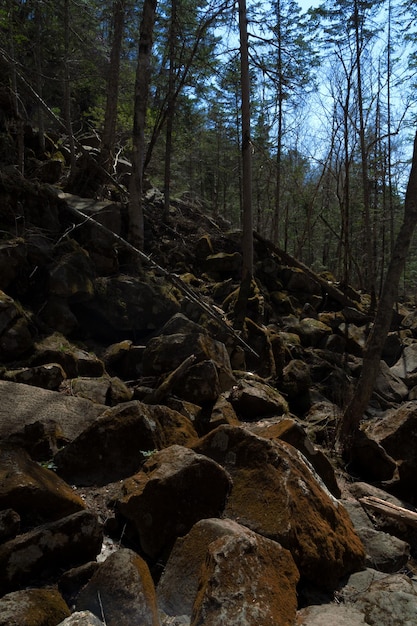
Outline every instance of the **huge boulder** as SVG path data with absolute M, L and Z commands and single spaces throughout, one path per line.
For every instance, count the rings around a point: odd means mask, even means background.
M 256 534 L 243 532 L 239 534 L 225 535 L 215 540 L 208 546 L 207 555 L 201 570 L 199 588 L 193 607 L 191 626 L 220 626 L 224 624 L 243 624 L 250 626 L 290 625 L 294 623 L 297 605 L 296 587 L 299 575 L 291 554 L 276 542 Z
M 334 588 L 343 576 L 361 567 L 364 559 L 364 550 L 345 509 L 327 490 L 313 469 L 297 450 L 288 444 L 277 440 L 271 441 L 255 435 L 240 427 L 221 426 L 200 440 L 193 448 L 196 452 L 206 455 L 225 467 L 232 477 L 233 485 L 225 510 L 226 515 L 253 530 L 280 543 L 291 552 L 302 577 L 326 588 Z
M 103 537 L 102 530 L 95 515 L 87 511 L 81 511 L 50 523 L 39 526 L 0 545 L 0 588 L 5 593 L 42 582 L 47 583 L 57 578 L 62 571 L 94 559 L 100 551 Z
M 403 404 L 398 408 L 386 412 L 383 418 L 369 423 L 365 429 L 367 436 L 376 441 L 398 464 L 400 481 L 398 487 L 399 495 L 413 503 L 417 501 L 417 488 L 415 480 L 417 469 L 417 461 L 415 451 L 415 435 L 417 427 L 417 406 L 414 400 Z
M 94 283 L 94 297 L 87 302 L 82 303 L 74 309 L 78 318 L 94 337 L 104 339 L 109 343 L 118 341 L 130 335 L 139 335 L 148 334 L 160 327 L 174 314 L 179 311 L 180 306 L 171 286 L 151 279 L 143 279 L 125 275 L 118 275 L 109 277 L 98 277 Z
M 194 611 L 206 620 L 216 620 L 235 609 L 236 615 L 241 611 L 245 611 L 260 619 L 270 619 L 269 623 L 277 623 L 278 616 L 287 611 L 292 614 L 295 606 L 295 586 L 298 580 L 298 573 L 289 553 L 274 542 L 267 540 L 232 520 L 211 518 L 198 521 L 185 537 L 177 539 L 157 587 L 158 606 L 167 614 L 172 616 L 191 615 L 195 600 L 196 604 Z M 233 537 L 237 540 L 234 546 L 229 545 L 224 560 L 219 557 L 219 549 L 213 545 L 223 537 Z M 216 612 L 216 603 L 214 597 L 216 584 L 220 584 L 219 594 L 223 593 L 220 586 L 227 588 L 228 594 L 219 605 L 220 613 Z M 217 560 L 219 567 L 219 579 L 215 581 L 216 576 L 210 567 L 201 573 L 207 558 Z M 270 597 L 263 602 L 259 602 L 264 594 Z M 259 558 L 264 559 L 263 564 L 258 570 Z M 220 582 L 220 579 L 227 576 L 227 581 Z M 244 550 L 251 543 L 252 549 Z
M 70 610 L 62 597 L 58 591 L 54 589 L 42 589 L 34 588 L 11 592 L 0 598 L 0 626 L 55 626 L 63 620 L 70 616 Z
M 125 480 L 122 487 L 123 495 L 117 503 L 117 509 L 120 515 L 131 523 L 144 553 L 152 559 L 167 555 L 177 537 L 186 534 L 198 520 L 209 517 L 216 517 L 222 515 L 231 486 L 231 480 L 227 472 L 215 461 L 182 446 L 174 445 L 154 454 L 143 466 L 140 472 Z
M 159 621 L 155 590 L 149 569 L 145 561 L 132 550 L 123 548 L 110 555 L 104 562 L 100 564 L 93 576 L 79 594 L 76 600 L 76 611 L 89 611 L 98 617 L 105 617 L 107 626 L 130 626 L 137 624 L 143 626 L 159 626 Z
M 26 528 L 41 523 L 58 519 L 67 515 L 83 510 L 85 506 L 83 501 L 70 486 L 61 479 L 52 471 L 41 466 L 32 460 L 26 452 L 22 449 L 0 442 L 0 508 L 5 509 L 10 508 L 19 514 L 22 523 Z
M 108 408 L 94 403 L 82 398 L 78 398 L 23 384 L 0 380 L 0 393 L 1 397 L 0 412 L 0 439 L 5 439 L 18 433 L 24 433 L 25 427 L 32 424 L 38 423 L 47 425 L 54 421 L 58 425 L 63 440 L 72 440 L 89 425 L 94 422 L 101 413 Z
M 107 410 L 92 424 L 73 441 L 57 452 L 54 458 L 58 473 L 70 482 L 79 485 L 103 484 L 125 478 L 137 472 L 150 453 L 174 444 L 187 445 L 195 441 L 198 436 L 190 420 L 179 413 L 163 405 L 148 406 L 138 401 L 131 401 L 116 406 Z

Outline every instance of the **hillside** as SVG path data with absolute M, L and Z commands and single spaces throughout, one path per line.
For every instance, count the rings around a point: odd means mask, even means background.
M 185 198 L 172 200 L 168 216 L 164 214 L 162 193 L 150 186 L 145 197 L 145 250 L 139 254 L 126 243 L 126 199 L 110 188 L 106 199 L 85 198 L 62 187 L 63 168 L 46 159 L 25 178 L 10 164 L 0 171 L 0 510 L 0 624 L 107 624 L 276 625 L 331 623 L 406 624 L 417 608 L 415 578 L 416 522 L 415 449 L 417 329 L 414 313 L 399 306 L 386 344 L 380 375 L 349 467 L 344 467 L 334 449 L 335 430 L 360 373 L 363 347 L 371 324 L 367 295 L 339 286 L 330 274 L 318 275 L 263 238 L 255 235 L 255 277 L 242 333 L 234 329 L 234 314 L 241 272 L 241 235 Z M 82 622 L 66 621 L 85 611 L 93 613 Z M 388 593 L 391 609 L 383 604 Z

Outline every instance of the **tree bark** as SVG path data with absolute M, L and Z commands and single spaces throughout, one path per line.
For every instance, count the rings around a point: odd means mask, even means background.
M 403 271 L 413 232 L 417 224 L 417 133 L 416 133 L 410 174 L 405 199 L 403 222 L 397 237 L 392 256 L 385 279 L 373 326 L 368 338 L 364 351 L 362 369 L 356 389 L 339 425 L 336 443 L 346 461 L 350 460 L 352 448 L 364 413 L 368 406 L 379 371 L 382 352 L 390 327 L 393 313 L 393 308 L 397 299 L 399 282 Z
M 113 23 L 111 47 L 107 81 L 106 107 L 105 112 L 100 160 L 102 167 L 111 174 L 114 160 L 114 150 L 117 116 L 117 108 L 119 91 L 120 73 L 120 61 L 123 36 L 126 5 L 126 0 L 114 0 L 113 9 Z
M 249 64 L 246 0 L 239 0 L 239 21 L 240 43 L 241 75 L 242 147 L 242 201 L 243 205 L 242 242 L 242 275 L 238 298 L 235 310 L 235 322 L 237 328 L 243 328 L 244 321 L 246 314 L 247 303 L 250 293 L 253 274 L 253 226 L 252 203 L 252 153 L 250 107 L 250 81 Z
M 133 146 L 132 151 L 132 172 L 130 182 L 129 225 L 129 239 L 132 244 L 140 249 L 144 247 L 144 228 L 142 199 L 143 189 L 143 170 L 145 151 L 145 133 L 146 115 L 151 69 L 151 57 L 153 41 L 153 33 L 157 0 L 144 0 L 143 10 L 140 31 L 138 60 L 136 72 L 135 91 L 134 116 L 132 139 Z

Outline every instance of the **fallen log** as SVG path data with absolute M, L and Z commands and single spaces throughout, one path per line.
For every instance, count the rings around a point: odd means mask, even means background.
M 365 507 L 377 512 L 382 515 L 403 523 L 410 526 L 417 528 L 417 512 L 411 511 L 407 509 L 381 499 L 373 496 L 366 496 L 359 499 L 359 502 Z

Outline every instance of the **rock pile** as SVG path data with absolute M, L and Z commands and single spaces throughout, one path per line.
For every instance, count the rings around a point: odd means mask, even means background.
M 415 505 L 415 451 L 417 326 L 413 313 L 398 314 L 385 348 L 381 371 L 350 468 L 341 468 L 332 448 L 335 427 L 361 369 L 361 356 L 370 323 L 363 294 L 343 294 L 328 277 L 318 276 L 257 240 L 256 270 L 242 342 L 230 329 L 239 285 L 240 239 L 182 202 L 173 205 L 167 222 L 162 221 L 162 205 L 154 189 L 147 196 L 147 252 L 191 288 L 198 300 L 187 298 L 179 287 L 150 267 L 129 275 L 130 260 L 122 245 L 90 226 L 68 229 L 67 204 L 73 202 L 122 235 L 121 207 L 112 202 L 98 204 L 2 175 L 0 187 L 2 233 L 13 233 L 18 206 L 24 206 L 25 224 L 17 236 L 4 236 L 0 248 L 0 626 L 114 625 L 263 626 L 314 626 L 318 624 L 412 624 L 417 608 Z M 368 504 L 382 501 L 393 506 L 391 518 Z

